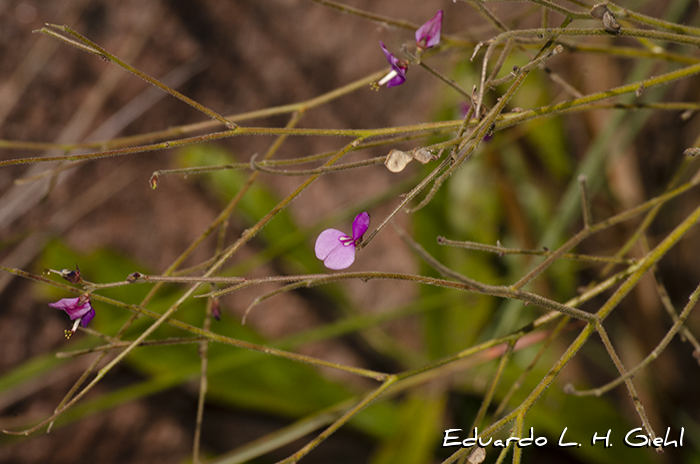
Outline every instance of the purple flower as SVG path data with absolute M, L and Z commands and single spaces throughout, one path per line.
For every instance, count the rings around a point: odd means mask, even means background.
M 70 339 L 71 335 L 77 330 L 78 323 L 79 324 L 86 328 L 95 315 L 95 311 L 91 306 L 89 296 L 85 294 L 79 297 L 73 298 L 65 298 L 53 303 L 49 303 L 49 306 L 53 308 L 63 310 L 69 315 L 70 319 L 75 321 L 75 322 L 71 330 L 64 330 L 65 337 Z
M 415 33 L 415 38 L 417 45 L 417 49 L 420 51 L 430 48 L 440 43 L 440 38 L 443 15 L 443 11 L 439 10 L 433 18 L 429 20 L 417 29 Z
M 386 84 L 387 88 L 400 85 L 404 83 L 406 79 L 406 71 L 408 67 L 406 62 L 397 58 L 386 48 L 382 41 L 379 42 L 387 60 L 393 69 L 377 83 L 380 86 Z
M 318 259 L 322 260 L 327 268 L 335 270 L 345 269 L 351 265 L 355 259 L 356 246 L 361 242 L 362 237 L 369 227 L 370 221 L 370 216 L 366 211 L 357 215 L 354 220 L 352 226 L 352 238 L 337 229 L 325 229 L 318 237 L 315 244 L 315 252 Z

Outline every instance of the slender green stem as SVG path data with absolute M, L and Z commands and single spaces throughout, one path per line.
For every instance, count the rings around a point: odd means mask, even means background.
M 128 346 L 133 342 L 129 341 L 115 340 L 106 345 L 103 345 L 95 347 L 67 352 L 57 352 L 55 357 L 62 358 L 75 357 L 96 352 L 107 351 Z M 171 338 L 156 340 L 148 340 L 143 342 L 139 345 L 140 347 L 153 346 L 165 346 L 197 343 L 206 340 L 206 337 L 188 337 L 184 338 Z
M 605 347 L 608 354 L 620 373 L 624 379 L 628 392 L 632 401 L 645 429 L 650 436 L 650 440 L 653 441 L 656 437 L 654 430 L 647 416 L 638 393 L 630 377 L 626 377 L 626 370 L 622 362 L 616 352 L 613 345 L 602 324 L 597 322 L 596 329 Z M 662 446 L 657 446 L 657 450 L 663 451 Z
M 397 20 L 391 17 L 380 15 L 330 0 L 309 0 L 311 1 L 337 10 L 347 14 L 351 14 L 377 23 L 383 26 L 392 26 L 412 31 L 416 31 L 420 26 L 404 20 Z M 473 46 L 474 42 L 465 40 L 461 38 L 445 34 L 441 34 L 441 41 L 451 45 L 457 45 L 465 47 Z
M 700 73 L 700 64 L 696 64 L 658 76 L 589 95 L 576 99 L 552 105 L 515 113 L 512 112 L 505 115 L 500 121 L 496 122 L 496 129 L 500 130 L 535 118 L 545 114 L 551 115 L 563 113 L 573 108 L 610 98 L 622 95 L 636 92 L 641 84 L 646 89 L 659 85 L 665 84 Z
M 550 332 L 536 355 L 529 364 L 526 369 L 523 370 L 518 378 L 511 386 L 508 392 L 503 397 L 500 403 L 492 416 L 496 418 L 500 416 L 507 406 L 511 398 L 524 383 L 525 379 L 533 370 L 538 361 L 542 358 L 546 350 L 550 347 L 553 342 L 570 322 L 571 318 L 564 316 L 554 329 Z
M 578 179 L 581 192 L 581 199 L 582 209 L 584 224 L 584 228 L 588 228 L 593 222 L 591 206 L 588 198 L 588 194 L 586 182 L 586 176 L 583 174 L 581 174 Z
M 550 266 L 555 261 L 583 240 L 600 231 L 625 221 L 645 211 L 663 203 L 697 185 L 700 181 L 699 177 L 673 190 L 667 192 L 634 208 L 631 208 L 617 215 L 582 230 L 570 239 L 555 252 L 550 255 L 541 263 L 510 288 L 516 289 L 521 288 Z
M 471 101 L 471 95 L 465 90 L 455 81 L 444 75 L 430 66 L 426 64 L 423 60 L 419 60 L 418 64 L 432 75 L 449 86 L 451 88 L 455 90 L 463 96 L 469 101 Z
M 219 126 L 219 121 L 205 121 L 197 123 L 174 127 L 159 131 L 101 141 L 70 144 L 57 144 L 0 140 L 0 148 L 12 148 L 38 150 L 43 151 L 53 149 L 65 152 L 80 149 L 97 149 L 104 150 L 114 148 L 126 147 L 138 145 L 159 140 L 164 140 L 213 129 Z M 235 122 L 258 119 L 287 114 L 302 113 L 330 102 L 360 89 L 365 88 L 372 82 L 387 74 L 387 69 L 383 69 L 336 89 L 304 101 L 243 113 L 227 115 L 225 119 Z
M 282 277 L 288 281 L 297 281 L 281 289 L 275 290 L 271 295 L 275 295 L 302 287 L 308 287 L 346 280 L 357 279 L 365 281 L 379 279 L 401 280 L 441 287 L 482 293 L 498 297 L 522 300 L 528 303 L 548 309 L 558 311 L 576 318 L 588 321 L 595 320 L 595 316 L 583 311 L 531 293 L 505 287 L 488 285 L 460 276 L 459 282 L 411 274 L 380 272 L 347 272 L 319 276 L 314 274 L 310 277 L 305 275 Z M 252 279 L 236 286 L 198 296 L 199 297 L 219 297 L 252 285 L 272 282 L 272 279 L 260 281 L 256 281 Z M 260 296 L 249 306 L 248 311 L 258 302 L 263 301 L 267 296 Z
M 600 321 L 604 320 L 639 281 L 646 272 L 667 253 L 700 218 L 700 206 L 680 224 L 653 250 L 644 258 L 641 265 L 607 301 L 596 314 Z M 521 413 L 530 409 L 568 363 L 586 342 L 590 336 L 596 329 L 597 322 L 587 324 L 579 335 L 550 370 L 540 383 L 516 409 L 484 430 L 480 436 L 489 436 L 513 420 Z M 455 453 L 442 464 L 448 464 L 453 462 L 469 450 L 463 449 Z
M 515 340 L 511 340 L 508 344 L 505 353 L 501 356 L 499 364 L 483 397 L 481 405 L 474 419 L 472 426 L 469 430 L 473 430 L 475 428 L 480 426 L 486 416 L 487 411 L 490 406 L 495 393 L 506 367 L 512 356 L 515 345 Z
M 507 248 L 500 245 L 488 245 L 475 242 L 450 240 L 438 235 L 437 242 L 442 245 L 489 252 L 501 255 L 524 255 L 549 256 L 554 252 L 547 250 L 536 250 Z M 563 253 L 560 258 L 573 260 L 628 265 L 634 264 L 636 260 L 632 258 L 627 259 L 615 257 L 587 255 L 581 254 Z
M 63 41 L 80 49 L 96 55 L 105 60 L 113 63 L 119 66 L 147 82 L 159 88 L 174 97 L 184 102 L 222 124 L 229 130 L 235 130 L 237 125 L 210 109 L 184 95 L 141 71 L 126 63 L 69 27 L 64 25 L 50 24 L 36 32 L 46 34 Z M 78 40 L 76 41 L 55 32 L 57 30 L 66 33 Z
M 0 161 L 0 167 L 58 161 L 72 161 L 93 160 L 125 155 L 151 152 L 229 138 L 247 135 L 254 135 L 277 136 L 283 135 L 306 136 L 324 136 L 353 137 L 361 141 L 369 137 L 379 137 L 416 132 L 430 133 L 436 131 L 458 127 L 461 120 L 378 129 L 350 129 L 346 130 L 334 129 L 264 128 L 239 127 L 235 130 L 219 132 L 198 136 L 139 146 L 135 146 L 85 154 L 48 157 L 31 157 Z
M 516 417 L 515 426 L 513 432 L 511 433 L 511 437 L 520 437 L 524 436 L 524 431 L 525 413 L 523 412 Z M 523 451 L 522 447 L 512 444 L 513 454 L 513 464 L 520 464 L 522 460 L 522 455 Z
M 558 12 L 565 16 L 571 17 L 573 19 L 586 20 L 590 20 L 592 19 L 589 12 L 579 12 L 568 9 L 547 0 L 529 0 L 530 2 L 544 7 L 552 11 Z M 461 0 L 469 3 L 482 4 L 498 2 L 504 2 L 519 1 L 517 0 Z
M 632 369 L 628 370 L 616 379 L 600 387 L 594 389 L 581 391 L 575 389 L 571 386 L 567 386 L 567 392 L 577 396 L 590 396 L 588 395 L 600 396 L 632 378 L 637 373 L 653 362 L 665 349 L 673 338 L 683 327 L 683 325 L 700 298 L 700 286 L 690 295 L 689 300 L 673 325 L 656 347 L 645 359 Z
M 613 12 L 618 17 L 622 19 L 627 19 L 652 26 L 665 29 L 679 33 L 700 36 L 700 28 L 675 23 L 644 15 L 622 7 L 612 2 L 607 2 Z
M 207 391 L 208 391 L 208 355 L 209 341 L 206 339 L 200 342 L 199 353 L 201 365 L 197 411 L 195 422 L 195 431 L 193 439 L 193 464 L 201 464 L 200 453 L 200 448 L 204 409 Z M 212 314 L 212 307 L 214 300 L 210 299 L 207 303 L 204 321 L 203 325 L 203 329 L 207 331 L 210 329 Z
M 656 284 L 656 289 L 662 304 L 673 321 L 675 325 L 678 321 L 679 317 L 675 309 L 661 278 L 658 266 L 654 266 L 653 271 Z M 679 331 L 681 335 L 681 340 L 689 342 L 694 348 L 694 355 L 696 359 L 700 359 L 700 344 L 687 326 L 684 325 L 680 327 Z
M 382 384 L 351 409 L 350 409 L 318 436 L 298 451 L 288 458 L 278 462 L 277 464 L 290 464 L 295 463 L 323 442 L 327 438 L 331 435 L 358 413 L 374 401 L 380 396 L 393 384 L 399 379 L 393 375 L 386 378 Z

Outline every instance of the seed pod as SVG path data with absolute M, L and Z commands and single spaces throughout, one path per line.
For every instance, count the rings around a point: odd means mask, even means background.
M 608 32 L 615 34 L 620 34 L 620 25 L 616 21 L 614 16 L 609 10 L 604 13 L 603 18 L 603 23 L 604 29 Z
M 485 460 L 486 454 L 485 449 L 477 445 L 470 454 L 467 460 L 468 464 L 481 464 Z
M 406 166 L 413 158 L 412 156 L 402 151 L 393 149 L 389 154 L 385 162 L 385 166 L 392 172 L 401 172 Z
M 425 164 L 437 158 L 431 154 L 427 149 L 423 148 L 418 148 L 413 150 L 412 154 L 413 158 L 420 162 L 421 164 Z
M 596 19 L 601 20 L 603 19 L 603 16 L 606 11 L 609 11 L 607 7 L 607 3 L 600 3 L 602 4 L 598 4 L 594 5 L 590 12 L 591 16 Z

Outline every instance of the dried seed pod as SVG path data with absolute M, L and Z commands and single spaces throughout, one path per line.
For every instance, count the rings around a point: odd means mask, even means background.
M 603 23 L 604 29 L 608 32 L 616 34 L 620 34 L 620 25 L 616 21 L 614 15 L 609 10 L 604 13 L 603 18 Z
M 468 464 L 481 464 L 485 460 L 486 454 L 485 449 L 479 446 L 477 446 L 470 454 L 467 460 Z
M 385 162 L 385 166 L 392 172 L 401 172 L 406 166 L 413 158 L 412 156 L 402 151 L 393 149 L 389 154 Z
M 437 158 L 431 154 L 430 151 L 424 148 L 418 148 L 413 150 L 412 154 L 413 158 L 422 164 L 425 164 Z
M 607 7 L 607 3 L 600 3 L 602 4 L 598 4 L 594 5 L 590 12 L 591 16 L 596 19 L 601 20 L 603 19 L 603 16 L 606 11 L 609 11 Z

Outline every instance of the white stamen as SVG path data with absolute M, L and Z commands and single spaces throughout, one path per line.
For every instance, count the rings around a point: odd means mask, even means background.
M 77 329 L 78 325 L 81 321 L 82 318 L 77 318 L 79 319 L 76 319 L 71 330 L 71 333 L 75 333 Z
M 392 69 L 389 73 L 378 82 L 378 85 L 381 86 L 385 84 L 399 74 L 396 71 Z

